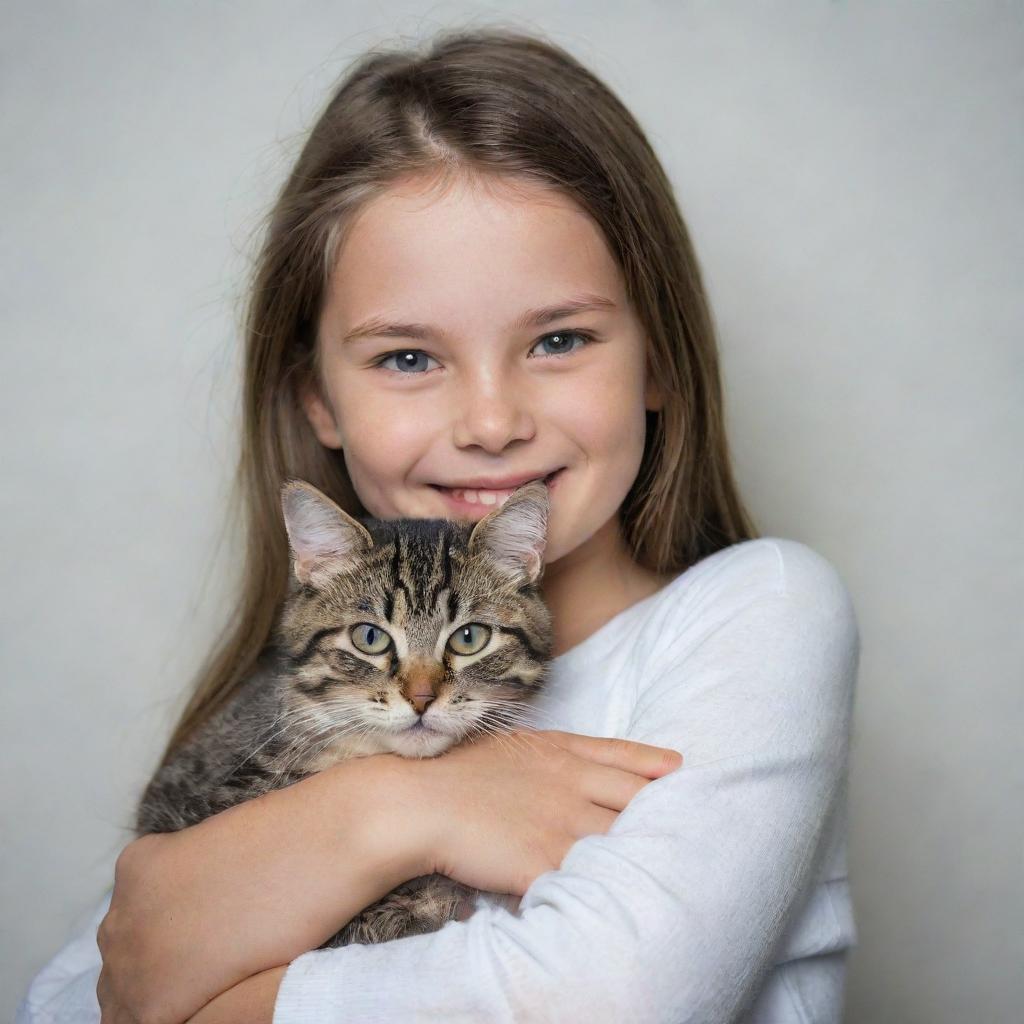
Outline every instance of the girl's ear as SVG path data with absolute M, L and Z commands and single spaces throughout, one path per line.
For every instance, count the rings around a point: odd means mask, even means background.
M 342 448 L 342 440 L 334 414 L 321 394 L 319 386 L 314 380 L 308 379 L 299 386 L 299 400 L 305 414 L 318 440 L 326 447 L 334 449 Z
M 333 574 L 351 569 L 360 555 L 373 546 L 372 538 L 365 527 L 344 511 L 318 489 L 301 480 L 289 480 L 282 486 L 281 501 L 293 564 L 294 575 L 301 583 L 315 586 L 328 580 Z

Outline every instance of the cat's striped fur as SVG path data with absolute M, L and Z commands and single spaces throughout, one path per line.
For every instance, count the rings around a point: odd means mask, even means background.
M 281 492 L 294 569 L 273 637 L 255 672 L 228 703 L 199 729 L 152 779 L 139 804 L 135 834 L 177 831 L 241 802 L 293 783 L 346 758 L 388 752 L 410 757 L 434 757 L 474 735 L 506 731 L 524 723 L 529 702 L 543 685 L 553 641 L 550 614 L 539 593 L 547 526 L 548 494 L 542 481 L 527 483 L 475 525 L 442 519 L 355 520 L 309 484 L 291 480 Z M 435 930 L 466 911 L 477 892 L 437 874 L 404 883 L 348 923 L 321 947 L 377 942 Z M 485 636 L 487 642 L 474 653 L 463 653 Z

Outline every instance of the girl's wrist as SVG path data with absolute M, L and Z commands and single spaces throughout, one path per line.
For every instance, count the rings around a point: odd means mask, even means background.
M 396 886 L 407 880 L 432 873 L 434 869 L 434 839 L 437 801 L 432 798 L 429 785 L 424 778 L 427 761 L 390 754 L 379 754 L 357 759 L 366 774 L 351 770 L 357 761 L 341 762 L 348 768 L 343 777 L 344 787 L 358 787 L 365 807 L 363 838 L 367 862 L 373 865 L 375 874 Z

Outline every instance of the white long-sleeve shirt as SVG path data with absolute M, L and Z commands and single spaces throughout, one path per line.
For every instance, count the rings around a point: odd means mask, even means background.
M 823 1024 L 841 1020 L 846 951 L 856 942 L 846 868 L 846 775 L 859 642 L 855 611 L 840 576 L 823 557 L 796 541 L 765 537 L 734 545 L 700 561 L 656 593 L 617 614 L 585 640 L 554 660 L 533 726 L 606 737 L 621 736 L 682 751 L 683 767 L 642 787 L 605 834 L 587 836 L 575 842 L 560 866 L 537 877 L 519 902 L 481 895 L 473 916 L 433 932 L 378 944 L 309 951 L 291 962 L 277 996 L 273 1024 L 374 1024 L 586 1021 L 590 1024 Z M 109 903 L 109 893 L 82 928 L 35 978 L 18 1013 L 17 1024 L 99 1022 L 95 985 L 101 963 L 94 935 Z

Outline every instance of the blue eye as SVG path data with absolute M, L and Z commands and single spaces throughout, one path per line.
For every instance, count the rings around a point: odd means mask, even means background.
M 372 366 L 407 374 L 422 374 L 429 368 L 424 363 L 433 359 L 420 349 L 394 350 L 382 356 Z M 545 354 L 549 356 L 560 356 L 570 354 L 594 342 L 594 337 L 588 332 L 576 330 L 565 330 L 546 335 L 539 340 L 534 347 L 540 345 L 553 346 L 553 351 L 550 347 Z M 392 359 L 396 360 L 394 367 L 385 365 Z M 577 346 L 572 344 L 574 339 L 578 339 L 583 343 Z
M 398 361 L 395 369 L 399 372 L 419 373 L 426 368 L 418 366 L 418 358 L 422 357 L 427 360 L 431 358 L 421 351 L 412 349 L 413 350 L 400 350 L 389 353 L 377 361 L 374 365 L 383 367 L 387 361 L 394 358 Z
M 578 348 L 584 347 L 593 342 L 593 337 L 587 333 L 575 330 L 565 330 L 546 335 L 538 341 L 538 345 L 554 344 L 554 351 L 548 350 L 547 355 L 556 356 L 570 354 L 578 349 L 571 345 L 571 339 L 576 338 L 581 339 L 583 343 Z M 570 343 L 565 345 L 567 338 Z

